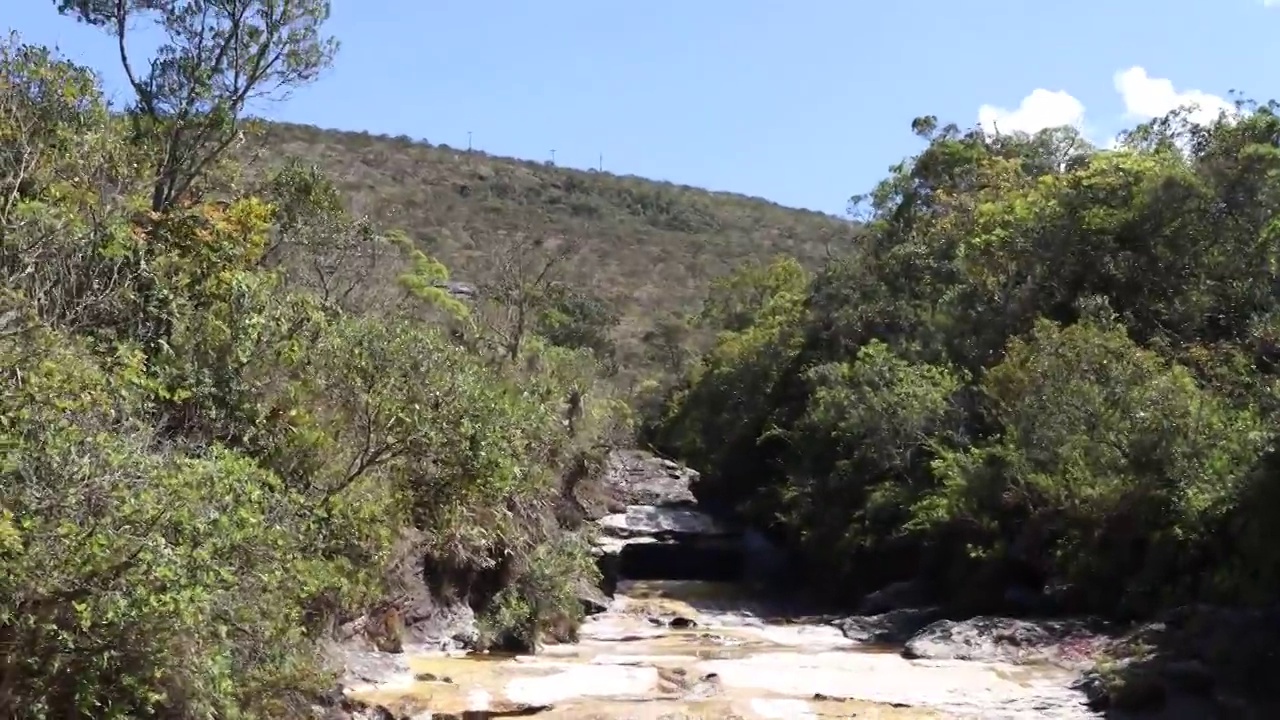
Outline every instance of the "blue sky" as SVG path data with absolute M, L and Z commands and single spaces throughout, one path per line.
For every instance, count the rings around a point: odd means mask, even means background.
M 1190 96 L 1210 107 L 1233 87 L 1261 100 L 1278 94 L 1280 7 L 1266 7 L 1263 0 L 1083 0 L 1064 2 L 1005 0 L 862 2 L 855 0 L 651 0 L 641 3 L 587 0 L 334 0 L 330 30 L 344 45 L 332 71 L 263 115 L 316 125 L 408 136 L 465 148 L 468 130 L 476 147 L 495 154 L 555 160 L 562 165 L 593 167 L 602 152 L 605 170 L 757 195 L 788 205 L 842 213 L 849 195 L 867 190 L 897 161 L 919 149 L 908 128 L 912 117 L 927 113 L 965 125 L 995 120 L 1002 129 L 1075 122 L 1100 143 L 1121 129 Z M 101 70 L 108 89 L 122 90 L 112 40 L 56 14 L 52 0 L 10 0 L 4 16 L 26 41 L 60 46 L 65 54 Z

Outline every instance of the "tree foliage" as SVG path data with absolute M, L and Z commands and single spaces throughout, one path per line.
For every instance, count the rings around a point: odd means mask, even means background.
M 151 210 L 162 211 L 192 189 L 193 184 L 207 175 L 213 163 L 241 136 L 240 118 L 247 105 L 256 100 L 281 98 L 291 90 L 315 79 L 332 61 L 338 43 L 321 32 L 331 8 L 326 0 L 53 0 L 60 12 L 103 30 L 116 38 L 119 58 L 136 100 L 130 112 L 135 127 L 134 140 L 153 144 L 155 158 Z M 128 41 L 139 19 L 150 19 L 167 38 L 145 64 L 131 52 Z
M 1280 191 L 1280 122 L 1277 105 L 1242 104 L 1209 125 L 1194 125 L 1183 110 L 1136 127 L 1112 151 L 1093 148 L 1071 129 L 995 135 L 921 118 L 912 127 L 929 145 L 853 205 L 867 223 L 866 237 L 812 278 L 777 292 L 787 273 L 748 268 L 721 284 L 703 311 L 725 329 L 669 396 L 654 434 L 666 449 L 695 461 L 706 472 L 699 491 L 774 529 L 800 550 L 814 576 L 835 594 L 855 595 L 922 574 L 942 594 L 992 610 L 1011 581 L 1028 585 L 1073 608 L 1137 615 L 1192 599 L 1256 600 L 1277 592 L 1274 556 L 1258 540 L 1275 504 L 1256 502 L 1275 493 L 1276 297 L 1280 251 L 1275 212 Z
M 111 114 L 90 71 L 15 38 L 0 46 L 0 566 L 0 716 L 20 718 L 289 718 L 309 714 L 309 700 L 334 680 L 316 645 L 332 627 L 387 599 L 385 574 L 403 552 L 428 557 L 435 582 L 487 573 L 497 580 L 472 597 L 492 638 L 515 635 L 530 644 L 545 632 L 570 632 L 581 611 L 573 590 L 596 573 L 579 530 L 556 520 L 563 487 L 616 431 L 614 402 L 600 383 L 602 368 L 585 343 L 548 344 L 528 327 L 518 362 L 457 343 L 448 323 L 468 316 L 464 305 L 436 289 L 446 268 L 401 238 L 351 214 L 325 174 L 297 162 L 244 184 L 247 173 L 220 150 L 257 81 L 289 84 L 308 78 L 329 49 L 317 32 L 326 8 L 320 3 L 110 3 L 76 4 L 88 21 L 107 25 L 140 12 L 156 13 L 173 40 L 138 84 L 140 108 L 128 117 Z M 163 202 L 156 202 L 156 168 L 162 168 Z

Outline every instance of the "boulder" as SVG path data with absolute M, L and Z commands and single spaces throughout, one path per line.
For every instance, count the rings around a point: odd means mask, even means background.
M 939 608 L 902 608 L 874 615 L 853 616 L 836 620 L 832 624 L 839 629 L 845 637 L 855 642 L 876 645 L 898 645 L 906 642 L 919 631 L 942 617 Z
M 909 659 L 949 659 L 1015 663 L 1034 662 L 1047 662 L 1067 667 L 1084 668 L 1101 649 L 1109 629 L 1105 623 L 1092 619 L 1069 619 L 1031 620 L 1002 617 L 979 616 L 965 620 L 939 620 L 926 626 L 906 642 L 901 655 Z
M 640 450 L 615 450 L 608 456 L 603 479 L 603 483 L 616 503 L 615 507 L 630 505 L 640 505 L 670 508 L 682 507 L 691 509 L 696 502 L 690 488 L 698 478 L 698 472 L 677 463 Z

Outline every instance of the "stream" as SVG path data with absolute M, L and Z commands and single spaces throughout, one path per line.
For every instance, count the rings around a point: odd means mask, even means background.
M 952 660 L 906 660 L 896 648 L 857 645 L 820 618 L 788 618 L 771 614 L 733 584 L 670 580 L 622 581 L 608 609 L 587 619 L 577 644 L 548 646 L 533 656 L 496 656 L 407 649 L 408 671 L 379 683 L 348 689 L 353 697 L 413 718 L 529 716 L 578 720 L 621 718 L 637 720 L 753 718 L 804 720 L 820 718 L 909 718 L 1060 719 L 1093 717 L 1070 686 L 1075 675 L 1059 668 Z
M 472 654 L 406 646 L 397 672 L 346 688 L 349 697 L 415 720 L 450 718 L 531 717 L 576 720 L 624 718 L 630 720 L 878 718 L 981 718 L 985 720 L 1063 720 L 1098 717 L 1083 705 L 1084 695 L 1070 688 L 1077 674 L 1049 664 L 1015 664 L 969 660 L 903 658 L 900 647 L 860 643 L 846 638 L 832 617 L 803 612 L 794 602 L 776 603 L 752 592 L 725 567 L 724 542 L 731 536 L 685 501 L 666 507 L 652 501 L 598 518 L 600 552 L 613 558 L 618 576 L 607 581 L 609 596 L 584 622 L 577 643 L 545 646 L 535 655 Z M 706 571 L 696 572 L 700 552 Z M 709 539 L 719 554 L 706 554 Z

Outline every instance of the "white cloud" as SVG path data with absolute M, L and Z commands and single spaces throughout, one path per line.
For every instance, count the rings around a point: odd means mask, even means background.
M 1169 79 L 1151 77 L 1143 67 L 1135 66 L 1114 74 L 1114 85 L 1124 104 L 1126 114 L 1130 119 L 1145 120 L 1162 116 L 1177 108 L 1190 105 L 1195 107 L 1189 119 L 1199 124 L 1207 124 L 1215 121 L 1222 110 L 1234 115 L 1235 109 L 1233 104 L 1221 97 L 1195 89 L 1178 91 Z M 1279 4 L 1280 0 L 1267 0 Z
M 1036 89 L 1022 100 L 1017 109 L 1013 110 L 983 104 L 979 110 L 979 122 L 983 129 L 989 132 L 998 131 L 1007 133 L 1019 131 L 1033 133 L 1046 128 L 1068 125 L 1083 130 L 1085 107 L 1077 98 L 1062 90 L 1055 91 Z
M 1121 95 L 1126 121 L 1143 121 L 1162 116 L 1179 107 L 1194 106 L 1189 119 L 1194 123 L 1206 124 L 1215 121 L 1222 110 L 1234 116 L 1237 111 L 1231 102 L 1219 96 L 1195 89 L 1178 90 L 1169 79 L 1152 77 L 1141 65 L 1116 72 L 1113 78 L 1114 89 Z M 1081 101 L 1064 90 L 1051 91 L 1040 87 L 1022 99 L 1017 108 L 1012 110 L 988 104 L 981 105 L 978 112 L 979 125 L 986 131 L 1034 133 L 1045 128 L 1068 126 L 1074 127 L 1087 137 L 1093 136 L 1085 119 L 1086 109 Z M 1098 147 L 1113 148 L 1118 145 L 1118 138 L 1113 134 L 1094 142 Z M 1280 0 L 1264 0 L 1279 7 Z

